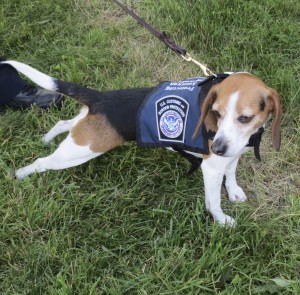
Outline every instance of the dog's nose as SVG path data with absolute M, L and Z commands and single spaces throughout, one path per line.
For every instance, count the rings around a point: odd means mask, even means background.
M 227 150 L 228 147 L 227 146 L 221 138 L 219 138 L 215 140 L 212 145 L 211 148 L 213 152 L 214 153 L 220 156 L 223 156 Z

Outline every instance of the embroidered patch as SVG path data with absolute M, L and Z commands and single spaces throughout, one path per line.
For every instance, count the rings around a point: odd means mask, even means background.
M 156 103 L 156 120 L 159 140 L 163 141 L 178 142 L 184 142 L 186 125 L 187 118 L 189 110 L 189 104 L 186 100 L 179 96 L 174 95 L 171 95 L 160 98 Z

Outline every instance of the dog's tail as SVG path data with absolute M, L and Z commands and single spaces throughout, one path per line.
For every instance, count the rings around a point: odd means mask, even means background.
M 41 72 L 35 69 L 28 65 L 17 61 L 8 60 L 6 61 L 1 61 L 0 64 L 8 64 L 15 68 L 18 71 L 27 77 L 39 86 L 48 90 L 61 93 L 74 98 L 84 104 L 89 105 L 90 101 L 101 96 L 101 92 L 91 89 L 75 84 L 56 79 Z

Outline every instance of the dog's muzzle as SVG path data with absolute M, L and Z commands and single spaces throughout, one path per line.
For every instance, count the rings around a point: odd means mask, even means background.
M 228 148 L 228 146 L 222 138 L 219 138 L 215 140 L 212 145 L 211 148 L 213 152 L 214 153 L 219 156 L 223 156 L 226 152 Z

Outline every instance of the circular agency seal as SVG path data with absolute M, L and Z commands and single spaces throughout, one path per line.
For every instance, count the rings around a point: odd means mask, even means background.
M 179 113 L 173 110 L 169 110 L 164 113 L 161 116 L 159 124 L 161 132 L 167 137 L 170 138 L 176 138 L 181 135 L 181 134 L 183 130 L 183 121 Z

